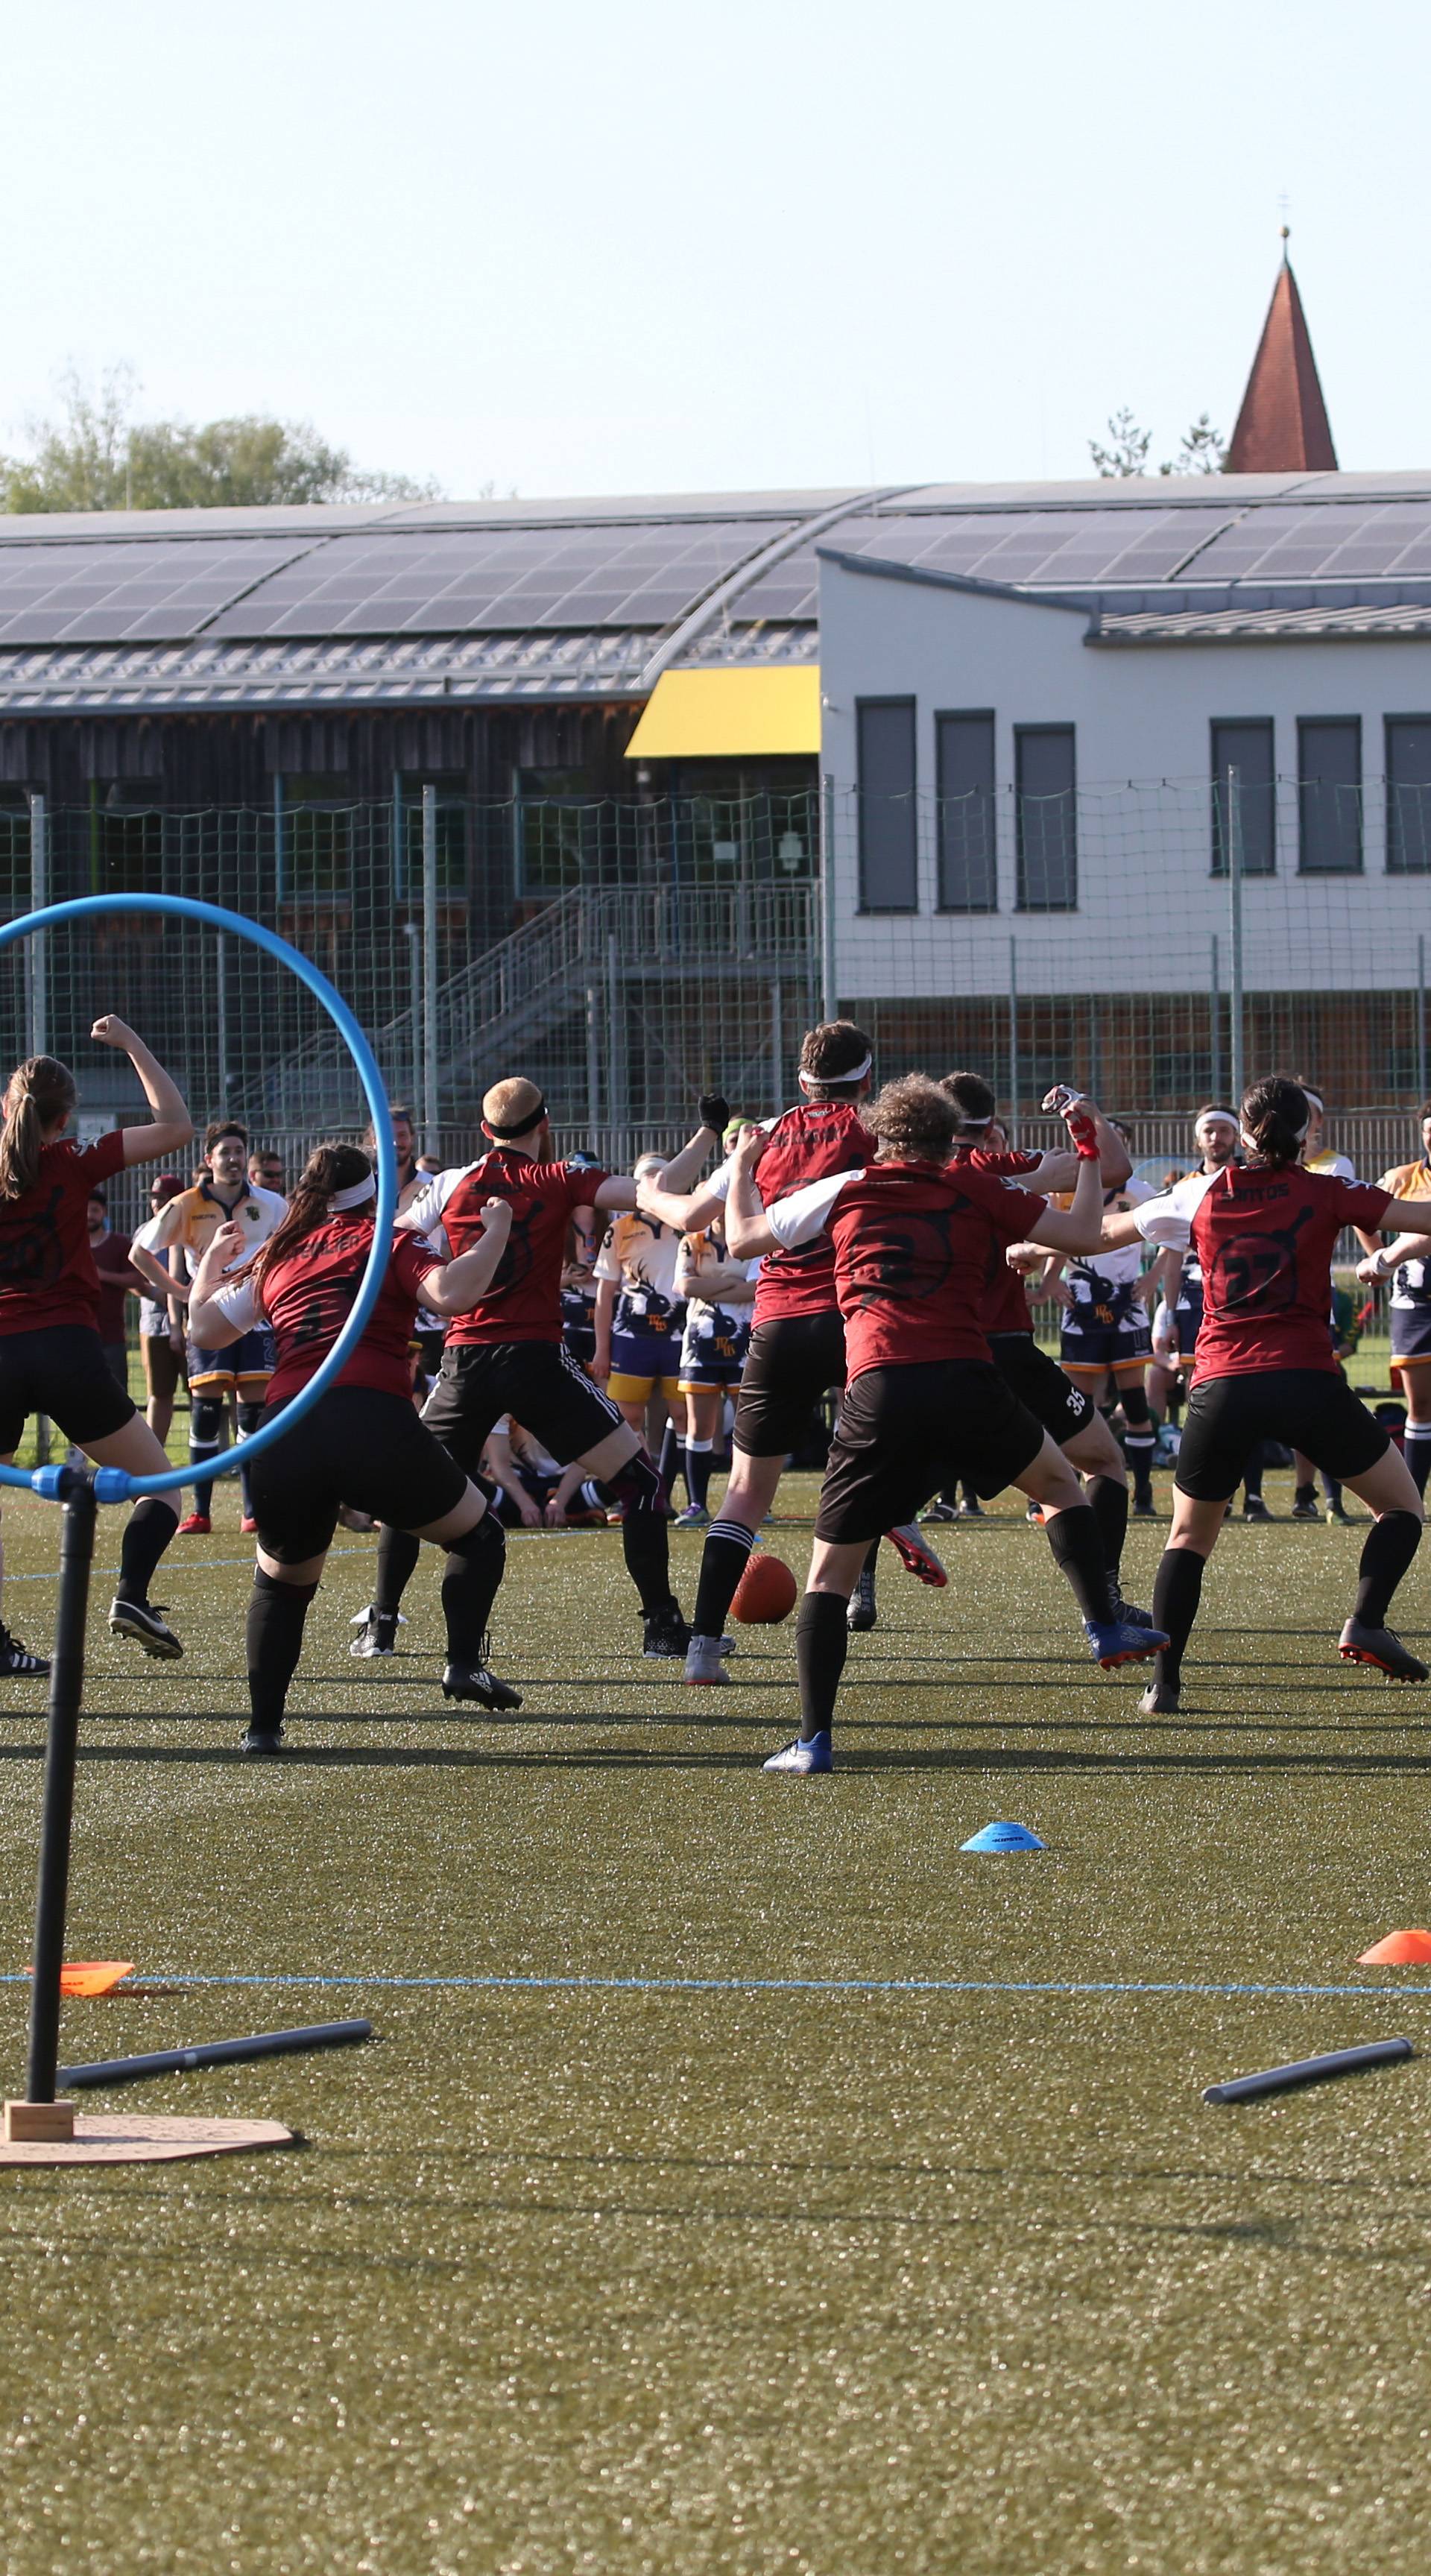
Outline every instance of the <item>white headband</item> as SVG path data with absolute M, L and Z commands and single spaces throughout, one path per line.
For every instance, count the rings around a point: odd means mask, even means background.
M 1304 1084 L 1298 1086 L 1311 1106 L 1317 1113 L 1325 1115 L 1324 1103 L 1320 1096 Z
M 838 1087 L 855 1083 L 869 1074 L 872 1068 L 872 1055 L 868 1052 L 860 1064 L 846 1072 L 836 1076 L 820 1076 L 801 1069 L 799 1077 L 801 1084 L 815 1084 L 822 1088 Z
M 364 1180 L 349 1187 L 331 1194 L 330 1207 L 333 1213 L 347 1212 L 361 1206 L 376 1195 L 376 1180 L 371 1171 Z
M 1195 1124 L 1195 1133 L 1208 1123 L 1227 1123 L 1236 1127 L 1240 1125 L 1237 1114 L 1226 1108 L 1211 1107 L 1200 1114 Z

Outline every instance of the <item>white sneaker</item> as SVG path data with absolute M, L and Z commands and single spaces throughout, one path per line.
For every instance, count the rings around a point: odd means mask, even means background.
M 832 1741 L 830 1731 L 822 1731 L 809 1740 L 795 1739 L 777 1754 L 765 1760 L 761 1768 L 767 1772 L 798 1775 L 827 1774 L 833 1767 Z
M 722 1657 L 726 1647 L 726 1640 L 692 1636 L 686 1651 L 683 1679 L 687 1685 L 716 1686 L 729 1685 L 730 1676 L 724 1668 Z

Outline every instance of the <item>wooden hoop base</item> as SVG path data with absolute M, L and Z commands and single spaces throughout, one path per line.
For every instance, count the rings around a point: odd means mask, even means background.
M 190 2159 L 246 2150 L 297 2144 L 295 2134 L 277 2121 L 132 2115 L 105 2112 L 74 2115 L 72 2136 L 58 2138 L 0 2139 L 0 2167 L 117 2165 Z

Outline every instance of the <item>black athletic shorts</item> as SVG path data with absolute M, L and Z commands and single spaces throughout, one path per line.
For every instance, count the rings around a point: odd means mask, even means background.
M 45 1414 L 77 1447 L 112 1436 L 134 1418 L 136 1409 L 127 1392 L 119 1387 L 96 1330 L 79 1325 L 63 1325 L 0 1336 L 0 1456 L 8 1457 L 17 1449 L 29 1415 Z
M 836 1544 L 874 1538 L 910 1520 L 936 1490 L 958 1478 L 986 1497 L 1001 1491 L 1024 1471 L 1042 1448 L 1045 1430 L 995 1367 L 983 1361 L 950 1360 L 873 1368 L 858 1375 L 846 1389 L 819 1500 L 815 1528 L 817 1538 Z
M 1188 1400 L 1174 1480 L 1176 1487 L 1195 1500 L 1228 1501 L 1264 1438 L 1297 1449 L 1336 1481 L 1349 1481 L 1367 1472 L 1386 1453 L 1389 1438 L 1339 1374 L 1323 1370 L 1271 1370 L 1196 1381 Z
M 784 1457 L 802 1443 L 813 1411 L 830 1390 L 842 1387 L 845 1376 L 844 1322 L 837 1309 L 815 1315 L 767 1319 L 755 1324 L 737 1400 L 733 1439 L 735 1448 L 753 1457 Z
M 1096 1417 L 1093 1401 L 1036 1342 L 1031 1334 L 1007 1333 L 988 1337 L 992 1362 L 1025 1407 L 1033 1414 L 1061 1447 L 1083 1432 Z
M 448 1341 L 437 1381 L 420 1419 L 467 1472 L 475 1475 L 489 1432 L 501 1415 L 510 1414 L 554 1458 L 566 1466 L 586 1454 L 622 1425 L 623 1417 L 559 1343 L 531 1341 L 500 1344 L 458 1344 Z
M 280 1441 L 253 1461 L 247 1472 L 260 1549 L 282 1563 L 297 1564 L 324 1553 L 333 1538 L 341 1503 L 399 1529 L 414 1530 L 444 1517 L 460 1503 L 467 1481 L 461 1468 L 423 1425 L 409 1399 L 376 1389 L 341 1386 L 326 1393 L 295 1427 L 292 1438 Z M 282 1407 L 265 1407 L 263 1428 Z

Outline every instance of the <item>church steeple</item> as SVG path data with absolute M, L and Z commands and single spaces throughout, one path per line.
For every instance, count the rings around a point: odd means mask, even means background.
M 1301 300 L 1287 254 L 1288 227 L 1282 226 L 1282 263 L 1224 468 L 1231 473 L 1277 473 L 1336 469 L 1337 460 Z

